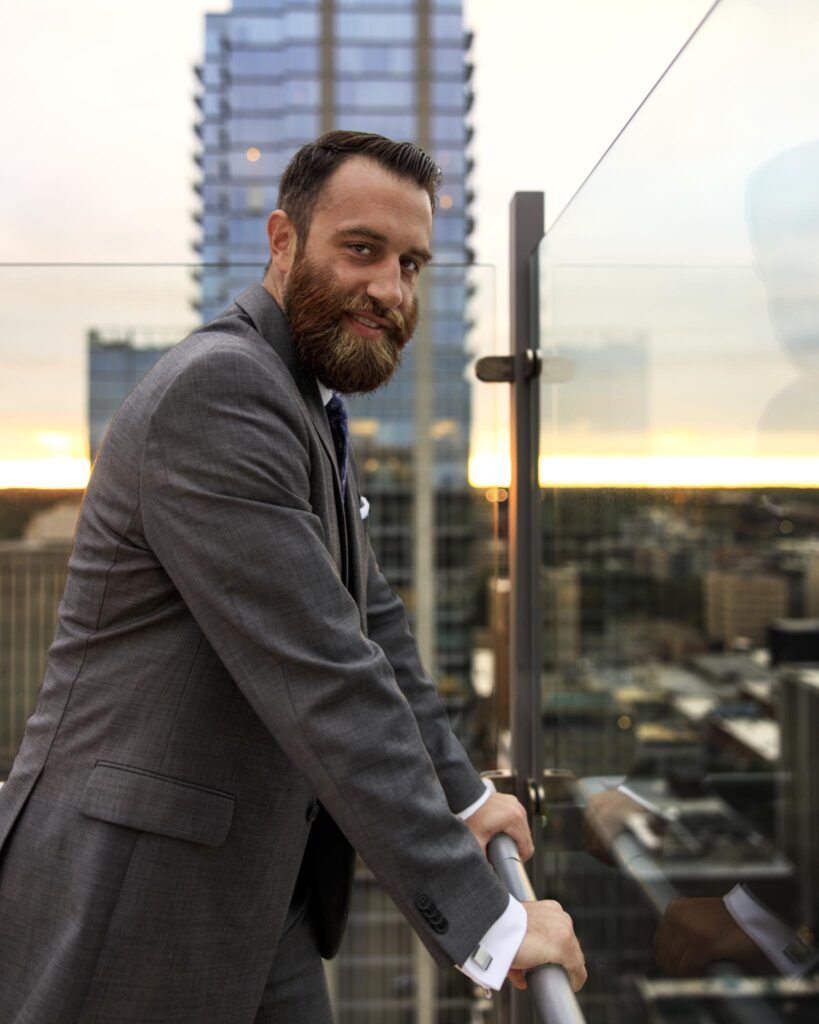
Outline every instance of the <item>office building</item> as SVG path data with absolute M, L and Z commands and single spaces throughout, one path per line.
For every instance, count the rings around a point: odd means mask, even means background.
M 767 636 L 767 628 L 774 619 L 786 617 L 788 610 L 788 587 L 785 578 L 761 571 L 737 571 L 710 570 L 704 576 L 704 587 L 706 628 L 709 638 L 729 644 L 743 638 L 756 646 L 764 646 Z
M 207 320 L 229 304 L 235 295 L 260 277 L 268 257 L 263 220 L 276 203 L 280 174 L 296 147 L 335 127 L 369 131 L 415 141 L 433 153 L 446 175 L 432 237 L 437 262 L 421 292 L 422 325 L 394 382 L 380 393 L 349 400 L 350 427 L 356 446 L 364 491 L 372 504 L 371 537 L 382 567 L 414 615 L 421 643 L 454 707 L 468 690 L 470 666 L 470 607 L 474 600 L 473 501 L 466 484 L 470 388 L 464 376 L 470 221 L 466 117 L 469 105 L 467 46 L 460 3 L 429 0 L 377 3 L 372 0 L 324 0 L 295 4 L 277 0 L 237 0 L 229 13 L 207 15 L 204 59 L 199 69 L 201 118 L 195 128 L 201 141 L 197 251 L 204 264 L 197 273 L 202 317 Z
M 797 906 L 792 908 L 802 922 L 814 929 L 819 925 L 819 838 L 816 831 L 816 823 L 819 818 L 819 785 L 816 780 L 815 767 L 819 744 L 819 672 L 814 668 L 794 668 L 783 670 L 779 680 L 778 717 L 781 730 L 778 817 L 778 844 L 795 865 L 798 886 Z
M 202 145 L 198 155 L 201 236 L 195 247 L 204 261 L 200 283 L 202 317 L 207 320 L 226 306 L 238 292 L 257 279 L 268 258 L 263 218 L 276 206 L 279 178 L 291 154 L 302 144 L 333 128 L 350 128 L 415 141 L 435 155 L 447 178 L 433 238 L 437 261 L 463 263 L 467 231 L 466 158 L 468 93 L 466 85 L 465 39 L 460 0 L 299 0 L 235 0 L 231 12 L 207 15 L 204 62 L 196 69 L 202 87 L 197 100 L 202 115 L 195 128 Z M 439 336 L 447 335 L 455 352 L 463 348 L 463 302 L 453 301 L 464 281 L 462 271 L 446 278 L 446 301 L 434 301 Z
M 191 328 L 180 327 L 177 332 L 172 327 L 161 331 L 145 328 L 130 328 L 113 331 L 89 330 L 87 337 L 88 353 L 88 404 L 90 460 L 94 460 L 112 417 L 127 396 L 164 353 L 187 334 Z

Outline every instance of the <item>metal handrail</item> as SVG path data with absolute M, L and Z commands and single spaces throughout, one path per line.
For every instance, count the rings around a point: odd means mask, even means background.
M 585 1019 L 581 1011 L 565 970 L 557 964 L 547 964 L 527 972 L 526 980 L 535 1014 L 540 1024 L 585 1024 Z M 520 858 L 515 843 L 508 835 L 500 834 L 490 840 L 487 851 L 489 859 L 497 874 L 512 896 L 522 902 L 535 901 L 537 897 Z

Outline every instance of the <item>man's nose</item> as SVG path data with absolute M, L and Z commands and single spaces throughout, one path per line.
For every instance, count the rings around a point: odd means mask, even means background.
M 367 296 L 376 301 L 385 309 L 392 309 L 400 306 L 403 296 L 401 285 L 401 269 L 397 261 L 394 265 L 385 263 L 373 268 L 371 276 L 367 286 Z

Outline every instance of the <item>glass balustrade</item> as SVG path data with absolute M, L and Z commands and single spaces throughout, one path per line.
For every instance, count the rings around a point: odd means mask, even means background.
M 814 929 L 819 921 L 819 421 L 819 23 L 815 2 L 722 0 L 564 210 L 555 212 L 535 259 L 540 291 L 540 347 L 544 355 L 540 436 L 543 745 L 546 765 L 569 769 L 578 779 L 565 813 L 552 812 L 546 827 L 547 861 L 542 887 L 570 910 L 586 953 L 590 977 L 581 999 L 590 1024 L 636 1021 L 817 1020 L 819 983 Z

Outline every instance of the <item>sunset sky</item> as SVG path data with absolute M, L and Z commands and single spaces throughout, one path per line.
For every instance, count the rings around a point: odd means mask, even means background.
M 0 12 L 0 90 L 16 100 L 0 108 L 4 152 L 0 210 L 0 486 L 82 486 L 87 470 L 85 334 L 88 328 L 139 325 L 180 334 L 195 322 L 192 281 L 182 265 L 192 261 L 194 65 L 201 56 L 205 12 L 229 9 L 225 2 L 143 0 L 130 6 L 102 0 L 31 0 Z M 819 99 L 819 76 L 814 70 L 819 37 L 819 14 L 811 16 L 810 0 L 793 0 L 790 19 L 775 20 L 776 5 L 762 0 L 726 1 L 555 229 L 544 285 L 546 339 L 576 346 L 594 395 L 595 366 L 606 346 L 624 339 L 645 351 L 643 449 L 632 456 L 644 462 L 573 470 L 607 476 L 639 472 L 647 457 L 748 458 L 748 473 L 762 472 L 754 437 L 767 403 L 797 376 L 766 316 L 766 285 L 756 272 L 745 219 L 745 179 L 757 165 L 787 147 L 807 140 Z M 474 30 L 475 249 L 482 269 L 474 347 L 485 353 L 507 346 L 507 210 L 514 190 L 545 190 L 548 222 L 555 218 L 709 7 L 703 0 L 575 0 L 465 0 L 467 24 Z M 568 437 L 560 457 L 584 454 L 605 435 L 615 435 L 617 410 L 604 387 L 599 423 L 572 407 L 574 392 L 543 392 L 550 419 Z M 472 454 L 496 478 L 505 443 L 499 430 L 507 417 L 506 388 L 487 393 L 477 399 Z M 696 339 L 683 366 L 673 364 L 680 345 L 680 310 L 693 308 Z M 699 440 L 685 411 L 712 387 Z M 790 451 L 813 483 L 819 479 L 807 451 Z M 743 397 L 730 408 L 724 382 L 741 365 L 730 389 Z M 572 269 L 598 252 L 604 269 Z M 584 456 L 599 459 L 619 454 L 599 445 Z M 680 263 L 686 273 L 673 274 L 666 265 Z

